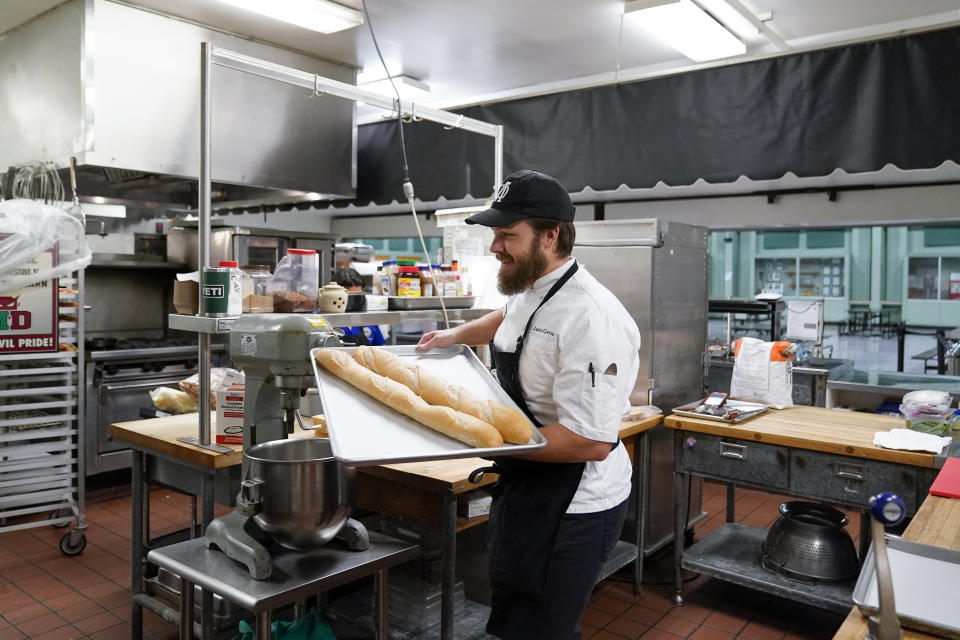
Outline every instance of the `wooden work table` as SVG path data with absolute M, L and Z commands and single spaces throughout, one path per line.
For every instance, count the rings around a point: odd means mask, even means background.
M 902 535 L 903 540 L 940 547 L 960 552 L 960 500 L 933 496 L 928 496 Z M 858 608 L 853 607 L 845 620 L 834 636 L 834 640 L 862 640 L 866 635 L 868 628 L 867 618 L 861 614 Z M 934 636 L 904 628 L 902 637 L 907 640 L 933 638 Z
M 808 406 L 797 406 L 783 410 L 770 409 L 763 414 L 738 424 L 729 424 L 712 420 L 676 415 L 666 417 L 665 426 L 768 444 L 896 463 L 930 468 L 934 466 L 934 454 L 886 449 L 873 444 L 874 432 L 904 427 L 903 419 L 897 417 Z
M 852 583 L 802 584 L 761 568 L 757 552 L 768 531 L 735 521 L 733 487 L 739 485 L 860 510 L 861 561 L 870 539 L 869 516 L 864 516 L 870 497 L 883 491 L 894 491 L 904 500 L 908 515 L 916 513 L 936 473 L 937 456 L 930 453 L 884 449 L 873 444 L 874 433 L 903 427 L 902 418 L 805 406 L 770 411 L 736 424 L 673 414 L 665 419 L 665 425 L 675 430 L 675 535 L 683 534 L 686 488 L 690 475 L 727 483 L 727 524 L 686 550 L 677 546 L 674 559 L 675 602 L 682 603 L 682 572 L 683 568 L 821 608 L 842 612 L 849 611 Z

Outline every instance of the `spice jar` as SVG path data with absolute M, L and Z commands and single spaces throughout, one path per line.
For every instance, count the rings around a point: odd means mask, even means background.
M 418 268 L 414 266 L 400 266 L 399 269 L 397 291 L 398 296 L 412 296 L 417 297 L 421 296 L 421 282 Z
M 319 290 L 319 305 L 320 311 L 327 313 L 340 313 L 345 312 L 349 295 L 345 288 L 335 282 L 330 282 Z

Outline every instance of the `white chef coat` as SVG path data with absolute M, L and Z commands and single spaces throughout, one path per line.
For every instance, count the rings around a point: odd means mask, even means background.
M 525 341 L 519 364 L 519 375 L 525 401 L 536 418 L 544 425 L 559 423 L 573 432 L 588 439 L 612 443 L 617 441 L 620 422 L 630 407 L 629 399 L 638 375 L 641 338 L 637 325 L 618 299 L 581 266 L 578 270 L 536 314 Z M 587 461 L 579 486 L 566 513 L 589 513 L 606 510 L 619 504 L 630 495 L 632 468 L 625 448 L 621 442 L 604 461 Z M 532 288 L 509 299 L 503 310 L 504 318 L 494 338 L 495 349 L 513 352 L 530 316 L 554 284 L 573 264 L 572 260 L 537 280 Z

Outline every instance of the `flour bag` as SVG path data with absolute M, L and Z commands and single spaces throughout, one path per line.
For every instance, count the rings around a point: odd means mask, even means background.
M 796 345 L 787 341 L 767 342 L 745 336 L 734 342 L 735 362 L 731 382 L 730 397 L 739 400 L 760 403 L 780 409 L 792 407 L 792 356 L 796 351 Z

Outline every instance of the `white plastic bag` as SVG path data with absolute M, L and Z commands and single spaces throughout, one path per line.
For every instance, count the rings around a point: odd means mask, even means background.
M 210 405 L 211 409 L 216 409 L 216 391 L 227 375 L 243 378 L 243 373 L 231 368 L 223 368 L 215 367 L 210 369 Z M 181 390 L 189 395 L 199 404 L 199 374 L 195 373 L 187 378 L 182 380 L 178 383 Z
M 754 338 L 744 337 L 735 342 L 735 362 L 731 382 L 730 397 L 739 400 L 761 403 L 780 409 L 792 407 L 792 354 L 796 352 L 796 346 L 790 342 L 765 342 Z
M 32 200 L 16 199 L 0 202 L 0 236 L 7 236 L 0 240 L 0 293 L 10 292 L 38 282 L 63 277 L 79 269 L 83 269 L 90 263 L 92 256 L 81 222 L 66 211 Z M 19 267 L 56 244 L 58 252 L 57 264 L 51 268 L 29 273 L 18 273 Z
M 185 392 L 167 387 L 157 387 L 159 388 L 149 391 L 150 397 L 157 409 L 168 413 L 177 414 L 197 412 L 197 401 Z

